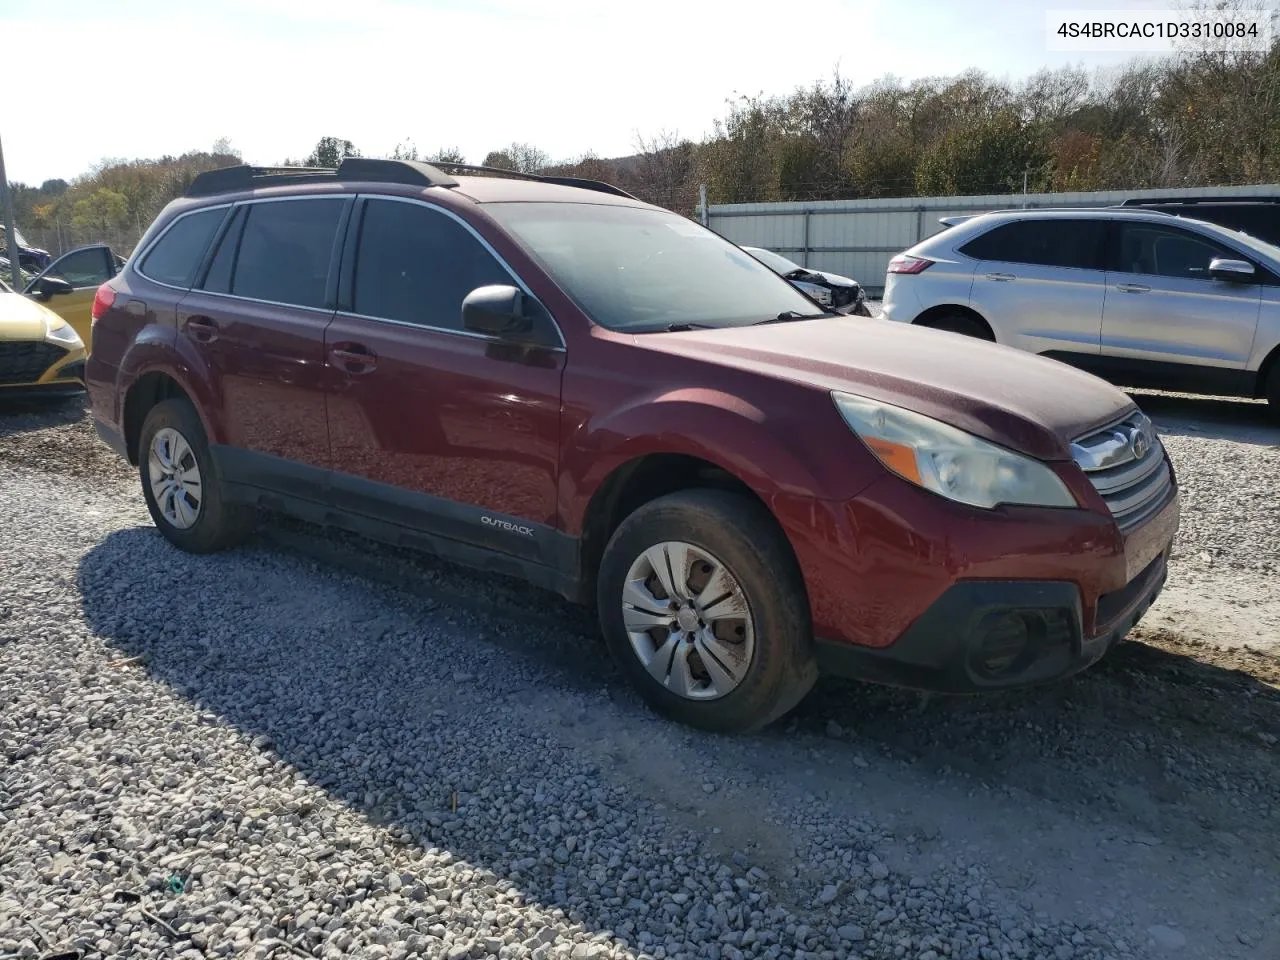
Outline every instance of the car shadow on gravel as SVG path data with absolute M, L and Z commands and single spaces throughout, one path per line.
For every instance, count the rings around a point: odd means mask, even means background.
M 873 744 L 885 754 L 923 769 L 966 778 L 1127 821 L 1138 834 L 1163 836 L 1193 848 L 1208 843 L 1254 843 L 1280 857 L 1280 831 L 1262 824 L 1278 814 L 1274 784 L 1280 781 L 1280 660 L 1251 650 L 1223 651 L 1190 641 L 1169 632 L 1139 629 L 1096 666 L 1070 679 L 1040 687 L 967 697 L 936 697 L 837 679 L 824 679 L 793 716 L 792 725 Z M 1224 786 L 1232 797 L 1224 803 Z
M 1257 818 L 1280 815 L 1273 790 L 1280 777 L 1280 662 L 1245 650 L 1225 654 L 1164 634 L 1139 635 L 1144 642 L 1124 643 L 1100 664 L 1073 679 L 1039 688 L 971 697 L 926 697 L 914 692 L 825 678 L 794 714 L 759 737 L 760 776 L 771 777 L 800 736 L 844 740 L 868 755 L 880 755 L 891 778 L 904 762 L 915 776 L 948 780 L 960 776 L 999 790 L 1016 791 L 1130 825 L 1134 833 L 1188 846 L 1247 843 L 1280 857 L 1277 830 Z M 340 719 L 368 706 L 368 674 L 357 669 L 352 688 L 290 662 L 278 636 L 264 638 L 258 665 L 279 675 L 263 679 L 291 692 L 277 703 L 247 702 L 180 637 L 199 628 L 158 603 L 125 610 L 103 596 L 100 585 L 133 553 L 155 552 L 158 535 L 139 528 L 114 533 L 84 558 L 80 572 L 87 621 L 96 633 L 125 657 L 139 658 L 150 675 L 253 737 L 269 736 L 280 759 L 373 822 L 409 830 L 422 846 L 439 845 L 472 863 L 502 872 L 500 824 L 463 845 L 388 812 L 413 808 L 429 785 L 389 777 L 372 799 L 368 776 L 343 760 L 347 731 Z M 597 666 L 603 656 L 583 656 L 583 646 L 599 642 L 586 614 L 549 594 L 440 563 L 286 524 L 247 553 L 268 557 L 280 549 L 327 577 L 345 572 L 370 579 L 369 589 L 394 587 L 408 611 L 427 603 L 435 615 L 472 631 L 495 655 L 525 659 L 552 689 L 603 692 L 625 710 L 640 709 L 615 671 Z M 520 878 L 528 895 L 551 907 L 563 906 L 588 878 L 569 879 L 553 867 Z M 314 746 L 294 739 L 298 703 L 324 704 L 325 718 L 312 721 L 335 727 L 319 739 L 332 744 L 332 756 L 317 756 Z M 174 569 L 161 564 L 129 588 L 164 596 L 185 567 L 211 562 L 173 552 Z M 362 736 L 407 748 L 402 717 L 374 711 Z M 466 686 L 470 677 L 416 677 L 412 660 L 396 665 L 405 682 Z M 841 764 L 821 772 L 841 792 L 862 773 Z M 575 718 L 604 732 L 620 720 Z M 241 607 L 271 603 L 241 594 L 232 600 Z M 330 602 L 317 585 L 317 596 L 299 604 Z M 508 735 L 517 740 L 527 732 L 513 726 Z
M 38 398 L 32 397 L 6 397 L 0 391 L 0 438 L 31 431 L 71 425 L 86 419 L 87 413 L 84 394 L 75 394 L 67 396 Z
M 1131 397 L 1154 422 L 1159 433 L 1168 435 L 1230 440 L 1242 443 L 1275 447 L 1280 446 L 1280 424 L 1266 401 L 1231 398 L 1200 397 L 1144 391 L 1129 391 Z

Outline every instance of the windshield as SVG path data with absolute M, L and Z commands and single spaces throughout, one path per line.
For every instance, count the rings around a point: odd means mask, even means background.
M 743 247 L 751 254 L 775 272 L 784 276 L 792 272 L 802 269 L 799 265 L 776 253 L 761 248 Z
M 639 333 L 663 330 L 672 325 L 722 327 L 745 325 L 792 312 L 807 316 L 816 313 L 812 302 L 746 252 L 702 226 L 668 211 L 617 205 L 520 202 L 487 204 L 485 210 L 516 236 L 546 271 L 594 321 L 609 329 Z

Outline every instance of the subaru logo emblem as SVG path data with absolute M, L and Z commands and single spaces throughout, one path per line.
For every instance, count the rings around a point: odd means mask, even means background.
M 1130 432 L 1129 442 L 1135 459 L 1140 460 L 1144 458 L 1151 448 L 1151 440 L 1146 429 L 1142 425 L 1132 429 Z

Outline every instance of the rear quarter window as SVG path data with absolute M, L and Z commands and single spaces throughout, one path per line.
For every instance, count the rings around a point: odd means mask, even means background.
M 139 270 L 147 278 L 177 287 L 190 287 L 210 242 L 228 212 L 225 207 L 191 213 L 181 217 L 162 235 L 141 262 Z

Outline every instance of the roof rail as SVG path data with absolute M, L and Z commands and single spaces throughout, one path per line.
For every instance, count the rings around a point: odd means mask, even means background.
M 404 184 L 414 186 L 457 186 L 457 181 L 433 166 L 418 161 L 349 157 L 343 159 L 337 168 L 280 166 L 268 167 L 244 165 L 223 168 L 198 174 L 187 189 L 186 196 L 193 197 L 272 186 L 342 180 L 355 180 Z
M 255 187 L 291 183 L 311 182 L 333 176 L 334 170 L 326 168 L 300 167 L 265 167 L 238 165 L 205 172 L 197 175 L 187 189 L 185 195 L 189 197 L 206 196 L 226 192 L 251 189 Z
M 429 187 L 433 186 L 456 187 L 458 182 L 430 163 L 413 160 L 348 157 L 341 161 L 336 173 L 338 179 L 396 183 L 405 185 Z
M 606 193 L 631 199 L 637 198 L 618 187 L 602 181 L 574 177 L 556 176 L 529 173 L 488 166 L 471 165 L 446 161 L 434 161 L 433 165 L 439 168 L 466 173 L 487 173 L 506 177 L 551 183 Z
M 447 169 L 468 173 L 488 173 L 508 177 L 563 185 L 637 199 L 620 188 L 604 182 L 581 178 L 540 175 L 491 167 L 441 161 L 434 163 L 411 160 L 347 157 L 335 168 L 277 166 L 269 167 L 242 165 L 218 169 L 197 175 L 185 193 L 189 198 L 272 186 L 344 180 L 402 184 L 425 187 L 457 187 L 458 181 L 443 171 Z
M 1150 215 L 1170 217 L 1177 217 L 1177 215 L 1164 210 L 1146 209 L 1140 205 L 1131 205 L 1124 203 L 1107 205 L 1106 209 L 1128 212 L 1135 212 Z
M 1130 198 L 1122 202 L 1119 206 L 1132 207 L 1160 204 L 1169 205 L 1179 205 L 1249 203 L 1257 203 L 1280 204 L 1280 195 L 1237 196 L 1200 196 L 1180 197 Z
M 1030 215 L 1045 213 L 1086 213 L 1110 210 L 1140 213 L 1150 215 L 1172 217 L 1177 216 L 1164 211 L 1141 209 L 1121 204 L 1085 204 L 1081 205 L 1037 207 L 1013 207 L 979 211 L 966 217 L 970 218 L 988 214 L 1026 214 Z

